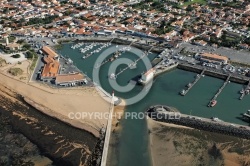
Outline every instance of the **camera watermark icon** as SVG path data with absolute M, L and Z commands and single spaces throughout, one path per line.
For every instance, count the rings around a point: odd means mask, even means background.
M 152 67 L 151 63 L 147 56 L 149 54 L 148 53 L 141 50 L 133 47 L 120 45 L 118 46 L 112 45 L 112 46 L 103 51 L 96 60 L 94 66 L 93 73 L 93 82 L 101 87 L 100 80 L 100 71 L 103 65 L 107 63 L 112 63 L 109 67 L 107 76 L 109 85 L 112 87 L 113 91 L 121 93 L 127 93 L 131 91 L 135 88 L 136 84 L 130 83 L 130 81 L 127 85 L 123 86 L 122 86 L 117 82 L 117 78 L 121 76 L 122 78 L 122 73 L 126 70 L 131 70 L 135 69 L 138 61 L 142 61 L 147 71 L 151 69 Z M 129 98 L 124 99 L 126 105 L 131 105 L 136 103 L 143 99 L 147 94 L 152 85 L 152 81 L 149 81 L 147 85 L 143 87 L 141 91 L 137 94 Z M 117 57 L 121 55 L 129 51 L 138 57 L 137 59 L 133 61 L 129 57 L 123 56 L 124 57 L 120 58 Z M 117 68 L 121 65 L 126 65 L 126 67 L 121 70 L 117 72 Z M 107 100 L 107 97 L 103 99 Z M 112 57 L 109 56 L 112 55 Z

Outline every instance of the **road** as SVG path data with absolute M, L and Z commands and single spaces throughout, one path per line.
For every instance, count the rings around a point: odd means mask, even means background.
M 38 72 L 42 72 L 38 70 L 41 70 L 41 67 L 45 65 L 44 64 L 41 59 L 42 59 L 42 56 L 41 55 L 37 55 L 39 56 L 35 67 L 33 71 L 31 71 L 32 73 L 30 79 L 29 83 L 30 82 L 32 82 L 37 80 Z

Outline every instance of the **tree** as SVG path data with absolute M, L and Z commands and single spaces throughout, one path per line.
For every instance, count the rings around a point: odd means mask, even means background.
M 28 59 L 32 59 L 34 55 L 32 55 L 34 54 L 29 51 L 27 51 L 26 54 L 26 58 Z
M 18 44 L 22 44 L 26 41 L 23 39 L 21 39 L 17 41 Z
M 20 58 L 20 54 L 15 54 L 10 57 L 16 58 Z
M 248 44 L 250 44 L 250 37 L 246 39 L 245 38 L 245 43 Z
M 26 43 L 26 44 L 23 45 L 23 48 L 27 50 L 28 50 L 32 47 L 30 45 Z
M 186 11 L 193 11 L 195 9 L 190 5 L 188 5 L 186 9 Z

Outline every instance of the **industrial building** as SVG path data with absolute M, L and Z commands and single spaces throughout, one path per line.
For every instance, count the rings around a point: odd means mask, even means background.
M 202 61 L 214 63 L 225 64 L 227 64 L 229 59 L 227 57 L 218 55 L 216 54 L 206 53 L 202 53 L 199 55 L 199 59 Z
M 70 86 L 81 85 L 83 84 L 85 80 L 83 75 L 80 73 L 75 73 L 73 74 L 68 74 L 62 75 L 58 75 L 55 80 L 55 84 L 61 86 Z

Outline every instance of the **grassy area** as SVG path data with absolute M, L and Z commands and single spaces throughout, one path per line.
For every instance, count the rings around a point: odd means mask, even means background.
M 124 1 L 122 0 L 113 0 L 113 2 L 122 3 Z
M 16 37 L 14 36 L 10 36 L 8 37 L 9 39 L 10 44 L 11 43 L 15 41 Z
M 23 74 L 23 70 L 19 68 L 11 68 L 7 71 L 12 75 L 15 76 L 22 75 Z
M 31 65 L 30 66 L 30 70 L 33 71 L 36 65 L 38 59 L 38 55 L 34 53 L 34 54 Z
M 184 2 L 183 5 L 180 6 L 186 6 L 196 3 L 204 5 L 208 4 L 207 3 L 207 1 L 203 0 L 192 0 L 191 2 L 191 0 L 188 2 Z
M 59 44 L 53 47 L 57 50 L 63 49 L 62 48 L 62 44 Z

